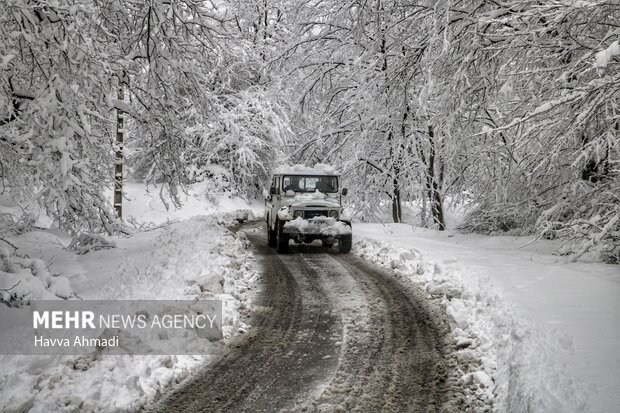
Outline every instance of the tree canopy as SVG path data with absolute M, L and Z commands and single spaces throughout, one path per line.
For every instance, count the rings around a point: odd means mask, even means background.
M 409 201 L 421 204 L 420 225 L 445 229 L 444 203 L 457 199 L 469 201 L 470 209 L 461 230 L 528 234 L 570 240 L 561 252 L 578 256 L 597 247 L 611 263 L 620 260 L 620 76 L 620 5 L 615 2 L 593 1 L 369 0 L 149 1 L 145 2 L 86 0 L 27 1 L 7 0 L 0 4 L 0 169 L 3 187 L 15 196 L 36 199 L 66 228 L 116 231 L 120 228 L 108 201 L 114 178 L 114 151 L 123 150 L 132 175 L 160 186 L 164 198 L 178 205 L 177 191 L 196 180 L 209 180 L 214 188 L 252 197 L 260 193 L 275 162 L 339 164 L 355 196 L 354 207 L 360 219 L 373 219 L 379 199 L 389 204 L 393 221 L 403 221 L 402 204 Z M 116 111 L 126 114 L 126 148 L 119 148 L 114 140 Z

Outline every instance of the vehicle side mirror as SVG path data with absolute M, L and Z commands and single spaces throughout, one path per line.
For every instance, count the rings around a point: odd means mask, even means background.
M 343 188 L 341 193 L 342 193 L 343 196 L 346 196 L 348 194 L 348 190 L 347 188 Z
M 277 194 L 277 188 L 275 186 L 271 186 L 273 187 L 270 187 L 270 194 L 275 195 L 273 194 Z

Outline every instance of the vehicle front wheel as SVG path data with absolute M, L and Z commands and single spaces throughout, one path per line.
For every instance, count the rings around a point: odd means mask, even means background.
M 276 220 L 277 247 L 277 252 L 281 254 L 286 253 L 288 252 L 289 242 L 289 236 L 285 234 L 283 234 L 283 224 Z
M 345 234 L 347 235 L 342 235 L 342 236 L 339 241 L 339 252 L 342 253 L 349 253 L 352 247 L 352 235 L 350 234 Z
M 267 225 L 267 232 L 268 246 L 273 248 L 277 246 L 276 231 L 277 230 L 272 230 L 269 225 L 268 223 Z

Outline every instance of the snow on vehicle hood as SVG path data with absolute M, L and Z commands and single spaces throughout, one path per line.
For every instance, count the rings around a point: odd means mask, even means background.
M 295 196 L 283 199 L 283 203 L 291 206 L 310 207 L 318 207 L 339 208 L 340 205 L 336 198 L 337 194 L 330 196 L 317 190 L 312 193 L 296 193 Z

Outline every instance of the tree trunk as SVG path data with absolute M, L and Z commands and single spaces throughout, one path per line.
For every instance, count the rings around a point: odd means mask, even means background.
M 401 196 L 397 178 L 394 178 L 393 183 L 394 187 L 392 197 L 392 215 L 394 223 L 398 223 L 402 222 Z
M 392 206 L 392 216 L 394 224 L 402 222 L 401 194 L 400 191 L 400 159 L 397 159 L 392 146 L 395 145 L 393 132 L 390 128 L 387 139 L 390 145 L 390 158 L 392 162 L 392 183 L 393 187 L 391 196 Z M 387 76 L 388 63 L 387 46 L 384 27 L 382 18 L 384 11 L 381 1 L 377 1 L 377 25 L 378 37 L 380 41 L 379 45 L 379 49 L 383 59 L 381 71 L 384 74 L 386 87 L 386 94 L 385 98 L 386 110 L 389 110 L 390 103 L 388 99 L 390 87 Z
M 123 195 L 122 191 L 123 187 L 123 154 L 124 132 L 124 112 L 117 108 L 116 148 L 115 153 L 114 184 L 114 207 L 116 214 L 119 219 L 122 219 L 122 199 Z M 124 100 L 124 88 L 122 81 L 119 80 L 118 97 L 119 102 Z
M 426 185 L 430 203 L 432 217 L 434 222 L 440 231 L 445 230 L 445 226 L 444 215 L 441 196 L 439 189 L 435 170 L 436 152 L 433 126 L 429 126 L 428 130 L 429 148 L 430 146 L 426 176 Z

